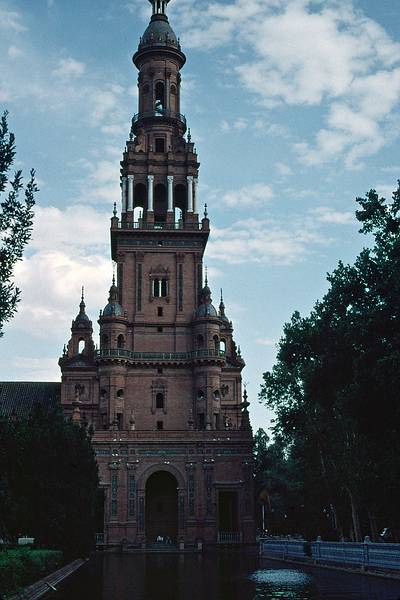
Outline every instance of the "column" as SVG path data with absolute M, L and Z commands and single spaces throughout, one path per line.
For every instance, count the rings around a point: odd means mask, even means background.
M 134 189 L 134 175 L 128 175 L 128 212 L 133 212 Z
M 126 196 L 127 184 L 127 180 L 126 176 L 122 176 L 121 187 L 121 213 L 124 214 L 126 213 Z
M 149 212 L 153 212 L 153 192 L 154 176 L 152 175 L 148 175 L 147 180 L 148 178 L 148 205 L 147 209 Z
M 198 202 L 197 198 L 198 190 L 198 180 L 196 177 L 194 180 L 194 192 L 193 207 L 193 211 L 196 215 L 198 212 Z
M 193 210 L 193 176 L 187 176 L 187 183 L 188 187 L 187 196 L 187 212 L 192 214 Z
M 167 176 L 168 184 L 168 212 L 173 212 L 174 208 L 173 205 L 173 185 L 174 177 L 172 176 Z

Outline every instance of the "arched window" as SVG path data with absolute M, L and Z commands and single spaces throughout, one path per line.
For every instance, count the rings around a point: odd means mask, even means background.
M 180 209 L 181 213 L 182 213 L 181 218 L 185 218 L 186 211 L 187 197 L 187 190 L 186 186 L 182 184 L 179 184 L 174 187 L 174 205 L 176 209 Z
M 171 94 L 170 99 L 170 109 L 175 112 L 178 112 L 178 105 L 177 90 L 176 86 L 172 83 L 170 90 Z
M 164 97 L 164 84 L 161 82 L 157 82 L 155 89 L 155 109 L 156 113 L 162 114 L 164 109 L 165 104 Z
M 117 399 L 122 400 L 124 397 L 124 391 L 123 389 L 119 389 L 117 392 Z
M 204 391 L 202 390 L 198 390 L 197 395 L 197 399 L 200 400 L 204 400 L 205 396 Z
M 108 348 L 109 343 L 109 339 L 107 334 L 103 334 L 101 337 L 101 344 L 102 348 Z
M 164 395 L 160 392 L 156 394 L 156 409 L 163 409 L 164 407 Z
M 221 339 L 220 342 L 220 350 L 225 353 L 226 353 L 226 343 L 225 339 Z
M 154 195 L 154 218 L 156 223 L 163 223 L 166 221 L 167 211 L 167 190 L 165 184 L 160 183 L 155 186 Z
M 214 396 L 214 400 L 219 401 L 220 399 L 220 392 L 218 389 L 214 391 L 213 396 Z
M 83 353 L 85 348 L 85 341 L 82 339 L 80 339 L 78 343 L 78 353 Z
M 200 334 L 198 334 L 196 340 L 197 344 L 197 348 L 203 348 L 204 344 L 204 337 Z
M 125 339 L 123 335 L 121 333 L 117 338 L 117 345 L 118 349 L 123 349 L 125 346 Z
M 137 183 L 134 188 L 134 221 L 138 222 L 141 217 L 142 219 L 146 206 L 147 208 L 147 188 L 145 184 L 141 183 Z
M 219 338 L 216 334 L 213 338 L 215 351 L 218 352 L 220 348 L 220 343 Z

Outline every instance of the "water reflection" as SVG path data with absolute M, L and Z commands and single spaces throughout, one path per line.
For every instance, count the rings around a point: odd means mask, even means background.
M 112 555 L 99 556 L 58 594 L 59 600 L 323 600 L 400 600 L 400 582 L 344 573 L 337 571 L 306 567 L 302 569 L 272 561 L 262 561 L 254 554 L 217 552 L 203 555 L 152 554 Z

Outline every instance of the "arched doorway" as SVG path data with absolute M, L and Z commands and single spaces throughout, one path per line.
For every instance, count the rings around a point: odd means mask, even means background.
M 146 536 L 147 542 L 151 544 L 156 542 L 159 535 L 165 540 L 169 538 L 174 543 L 176 543 L 178 531 L 178 483 L 175 477 L 170 473 L 166 471 L 157 471 L 150 476 L 146 483 Z

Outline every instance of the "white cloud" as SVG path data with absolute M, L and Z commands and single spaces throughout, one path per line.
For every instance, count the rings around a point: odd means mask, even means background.
M 9 32 L 20 33 L 27 30 L 27 27 L 23 24 L 21 15 L 18 11 L 9 9 L 4 5 L 0 7 L 0 30 L 8 31 Z
M 277 342 L 274 340 L 266 337 L 264 338 L 259 338 L 255 340 L 257 344 L 265 346 L 275 346 Z
M 21 49 L 14 45 L 11 45 L 8 49 L 8 57 L 12 59 L 17 58 L 23 55 L 23 53 Z
M 273 198 L 274 193 L 270 185 L 263 184 L 255 184 L 250 186 L 244 187 L 238 190 L 233 190 L 225 193 L 222 199 L 225 204 L 230 207 L 255 206 L 264 204 Z
M 15 318 L 8 327 L 29 331 L 33 336 L 43 339 L 53 339 L 60 342 L 68 338 L 71 321 L 77 314 L 80 297 L 81 286 L 85 285 L 85 297 L 88 315 L 95 323 L 99 308 L 106 304 L 112 272 L 112 265 L 109 258 L 108 239 L 109 217 L 89 207 L 71 206 L 63 210 L 57 208 L 36 206 L 33 237 L 23 261 L 17 264 L 15 275 L 15 283 L 22 291 L 22 298 Z
M 242 131 L 248 127 L 248 123 L 247 119 L 241 117 L 237 119 L 230 123 L 224 119 L 221 123 L 221 130 L 224 132 L 238 131 Z
M 4 373 L 15 371 L 16 374 L 13 378 L 13 380 L 35 381 L 60 381 L 60 369 L 58 365 L 58 358 L 41 356 L 39 358 L 35 358 L 26 356 L 18 356 L 10 358 L 2 356 L 2 365 Z
M 312 244 L 325 244 L 331 242 L 325 237 L 321 236 L 311 222 L 305 221 L 298 222 L 294 218 L 289 224 L 280 224 L 273 220 L 261 219 L 248 219 L 234 223 L 231 227 L 219 229 L 213 228 L 211 237 L 208 247 L 208 256 L 214 260 L 233 264 L 260 263 L 287 266 L 301 262 L 311 251 Z
M 278 173 L 283 176 L 288 176 L 292 174 L 293 172 L 291 168 L 291 167 L 284 163 L 280 162 L 276 162 L 274 166 Z
M 388 165 L 381 168 L 382 171 L 388 173 L 392 173 L 397 174 L 400 179 L 400 165 Z
M 65 79 L 73 78 L 77 78 L 81 77 L 84 73 L 86 68 L 85 64 L 74 59 L 70 57 L 65 59 L 60 59 L 57 68 L 53 70 L 53 75 Z
M 353 224 L 355 223 L 355 217 L 354 213 L 347 211 L 343 211 L 343 212 L 332 209 L 328 207 L 318 207 L 312 211 L 318 221 L 322 223 L 336 224 L 340 225 Z
M 325 124 L 315 135 L 313 142 L 304 140 L 294 146 L 300 161 L 307 165 L 314 165 L 344 157 L 346 168 L 361 168 L 363 158 L 378 152 L 394 135 L 390 122 L 397 107 L 400 95 L 400 44 L 394 42 L 381 26 L 354 7 L 351 0 L 327 0 L 321 3 L 310 0 L 236 0 L 228 4 L 220 2 L 194 3 L 190 0 L 182 0 L 175 16 L 184 32 L 183 38 L 186 45 L 204 50 L 234 43 L 237 51 L 249 46 L 253 56 L 252 61 L 239 63 L 234 70 L 242 85 L 263 105 L 272 108 L 282 104 L 301 107 L 322 106 L 325 112 Z M 233 128 L 226 120 L 221 127 L 226 131 Z

